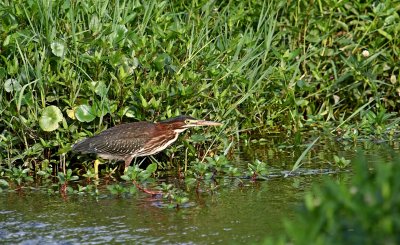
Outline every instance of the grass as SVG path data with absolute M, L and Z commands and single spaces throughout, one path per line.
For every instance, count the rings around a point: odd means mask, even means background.
M 8 169 L 21 166 L 37 171 L 42 170 L 43 162 L 51 164 L 55 168 L 62 157 L 69 169 L 85 170 L 85 164 L 68 153 L 72 144 L 81 138 L 90 136 L 116 124 L 139 120 L 159 120 L 182 114 L 224 122 L 226 126 L 223 133 L 208 130 L 200 141 L 189 140 L 194 146 L 184 143 L 189 150 L 187 154 L 181 145 L 172 147 L 169 152 L 181 151 L 169 167 L 206 158 L 197 152 L 210 142 L 217 142 L 206 152 L 222 152 L 232 148 L 232 142 L 278 131 L 295 134 L 310 130 L 318 130 L 349 140 L 367 137 L 391 139 L 398 135 L 399 51 L 399 14 L 400 4 L 396 1 L 352 3 L 322 0 L 312 4 L 303 2 L 215 1 L 174 2 L 150 1 L 88 1 L 84 2 L 66 1 L 17 0 L 13 1 L 0 1 L 1 29 L 0 68 L 0 124 L 0 167 Z

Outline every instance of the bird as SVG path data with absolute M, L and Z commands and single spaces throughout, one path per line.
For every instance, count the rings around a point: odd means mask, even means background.
M 223 125 L 222 123 L 196 119 L 190 116 L 182 115 L 177 117 L 172 118 L 155 123 L 146 121 L 135 122 L 122 124 L 109 128 L 97 135 L 85 139 L 73 145 L 72 150 L 83 154 L 94 153 L 99 157 L 103 159 L 110 160 L 125 161 L 125 171 L 129 167 L 132 160 L 137 157 L 147 156 L 155 154 L 163 150 L 175 142 L 178 138 L 179 134 L 192 127 L 201 126 L 219 126 Z M 95 170 L 95 176 L 98 176 L 98 166 L 101 162 L 97 159 L 94 164 Z

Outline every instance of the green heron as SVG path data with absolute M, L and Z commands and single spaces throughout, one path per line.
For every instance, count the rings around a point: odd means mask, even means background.
M 87 138 L 75 144 L 71 150 L 84 153 L 96 153 L 100 158 L 111 160 L 123 160 L 125 163 L 125 170 L 128 168 L 132 160 L 136 157 L 153 155 L 163 150 L 177 140 L 179 134 L 192 127 L 201 126 L 218 126 L 222 125 L 221 123 L 196 119 L 188 116 L 180 116 L 155 123 L 151 122 L 136 122 L 118 125 L 110 128 L 93 137 Z M 100 163 L 97 159 L 95 162 L 95 174 L 98 175 L 98 164 Z

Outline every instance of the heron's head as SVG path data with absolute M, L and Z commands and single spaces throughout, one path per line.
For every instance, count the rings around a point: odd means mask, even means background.
M 181 116 L 180 116 L 169 119 L 159 122 L 159 124 L 161 124 L 170 128 L 175 132 L 179 133 L 184 131 L 189 128 L 193 127 L 202 126 L 219 126 L 223 125 L 222 123 L 210 121 L 196 119 L 192 117 L 183 115 Z

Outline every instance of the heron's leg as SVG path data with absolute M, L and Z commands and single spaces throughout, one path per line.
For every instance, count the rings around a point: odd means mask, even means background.
M 98 179 L 99 178 L 98 171 L 98 166 L 101 164 L 100 160 L 96 159 L 94 163 L 94 168 L 95 178 Z
M 134 155 L 133 155 L 129 156 L 129 157 L 125 159 L 125 165 L 124 172 L 128 171 L 127 170 L 130 165 L 130 164 L 134 157 Z

